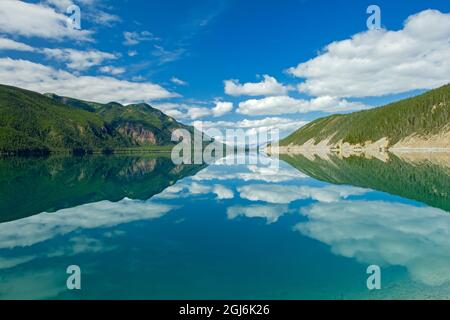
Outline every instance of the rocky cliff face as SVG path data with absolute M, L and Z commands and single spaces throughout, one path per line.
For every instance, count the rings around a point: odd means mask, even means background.
M 129 123 L 125 123 L 125 124 L 120 126 L 117 130 L 121 135 L 130 140 L 133 145 L 157 145 L 158 143 L 155 133 L 150 130 L 146 129 L 141 125 L 137 125 Z
M 411 135 L 403 139 L 394 145 L 393 145 L 391 149 L 449 149 L 450 152 L 450 124 L 447 129 L 437 134 L 425 136 L 421 135 Z

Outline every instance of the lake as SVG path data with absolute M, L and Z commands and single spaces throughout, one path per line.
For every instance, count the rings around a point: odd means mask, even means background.
M 221 162 L 210 165 L 174 165 L 169 157 L 164 155 L 110 156 L 92 156 L 80 157 L 10 158 L 0 159 L 0 299 L 385 299 L 450 298 L 450 163 L 448 155 L 426 156 L 390 155 L 388 159 L 331 156 L 327 157 L 282 156 L 277 168 L 267 158 L 267 165 L 232 165 Z M 81 268 L 81 290 L 68 290 L 66 269 L 72 264 Z M 381 290 L 369 290 L 366 284 L 370 264 L 381 267 Z

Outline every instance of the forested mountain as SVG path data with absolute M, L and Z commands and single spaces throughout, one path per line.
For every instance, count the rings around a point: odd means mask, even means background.
M 335 146 L 343 143 L 363 145 L 368 142 L 374 142 L 386 138 L 388 148 L 397 145 L 414 147 L 414 145 L 427 146 L 429 141 L 431 147 L 450 147 L 450 83 L 440 88 L 432 90 L 421 95 L 400 101 L 381 107 L 343 115 L 334 115 L 318 119 L 301 128 L 286 138 L 280 141 L 280 146 L 301 146 L 307 142 L 317 144 L 323 142 L 330 146 Z
M 47 153 L 60 151 L 71 152 L 109 151 L 121 149 L 130 149 L 139 148 L 168 150 L 172 145 L 171 136 L 174 129 L 183 128 L 193 132 L 193 127 L 184 125 L 147 104 L 137 104 L 124 106 L 118 103 L 102 104 L 49 94 L 44 95 L 34 92 L 10 86 L 0 85 L 0 153 L 14 154 L 39 153 Z

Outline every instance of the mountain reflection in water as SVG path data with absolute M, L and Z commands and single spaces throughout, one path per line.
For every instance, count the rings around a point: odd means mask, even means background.
M 227 165 L 222 162 L 208 166 L 174 166 L 168 157 L 143 156 L 28 159 L 4 159 L 0 161 L 1 219 L 0 234 L 0 298 L 117 299 L 248 299 L 449 298 L 450 268 L 449 168 L 443 159 L 391 156 L 387 162 L 375 159 L 333 157 L 329 159 L 284 156 L 279 169 L 270 165 Z M 77 292 L 67 290 L 65 269 L 72 264 L 79 265 L 83 273 L 82 290 Z M 382 290 L 368 291 L 366 285 L 366 267 L 377 263 L 382 269 Z

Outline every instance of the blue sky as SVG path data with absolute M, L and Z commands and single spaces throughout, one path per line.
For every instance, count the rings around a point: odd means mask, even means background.
M 51 91 L 59 94 L 103 102 L 114 100 L 126 103 L 142 101 L 148 102 L 183 122 L 206 121 L 209 126 L 255 128 L 265 126 L 279 126 L 285 134 L 310 120 L 335 112 L 348 112 L 384 104 L 450 82 L 450 15 L 450 2 L 443 0 L 366 1 L 362 0 L 332 1 L 317 0 L 251 1 L 225 0 L 159 1 L 129 0 L 123 1 L 101 0 L 48 0 L 30 1 L 2 0 L 0 4 L 0 82 L 43 92 Z M 63 20 L 66 8 L 73 3 L 81 8 L 81 30 L 68 30 Z M 368 31 L 366 8 L 373 3 L 380 7 L 382 30 Z M 409 28 L 404 24 L 409 17 Z

